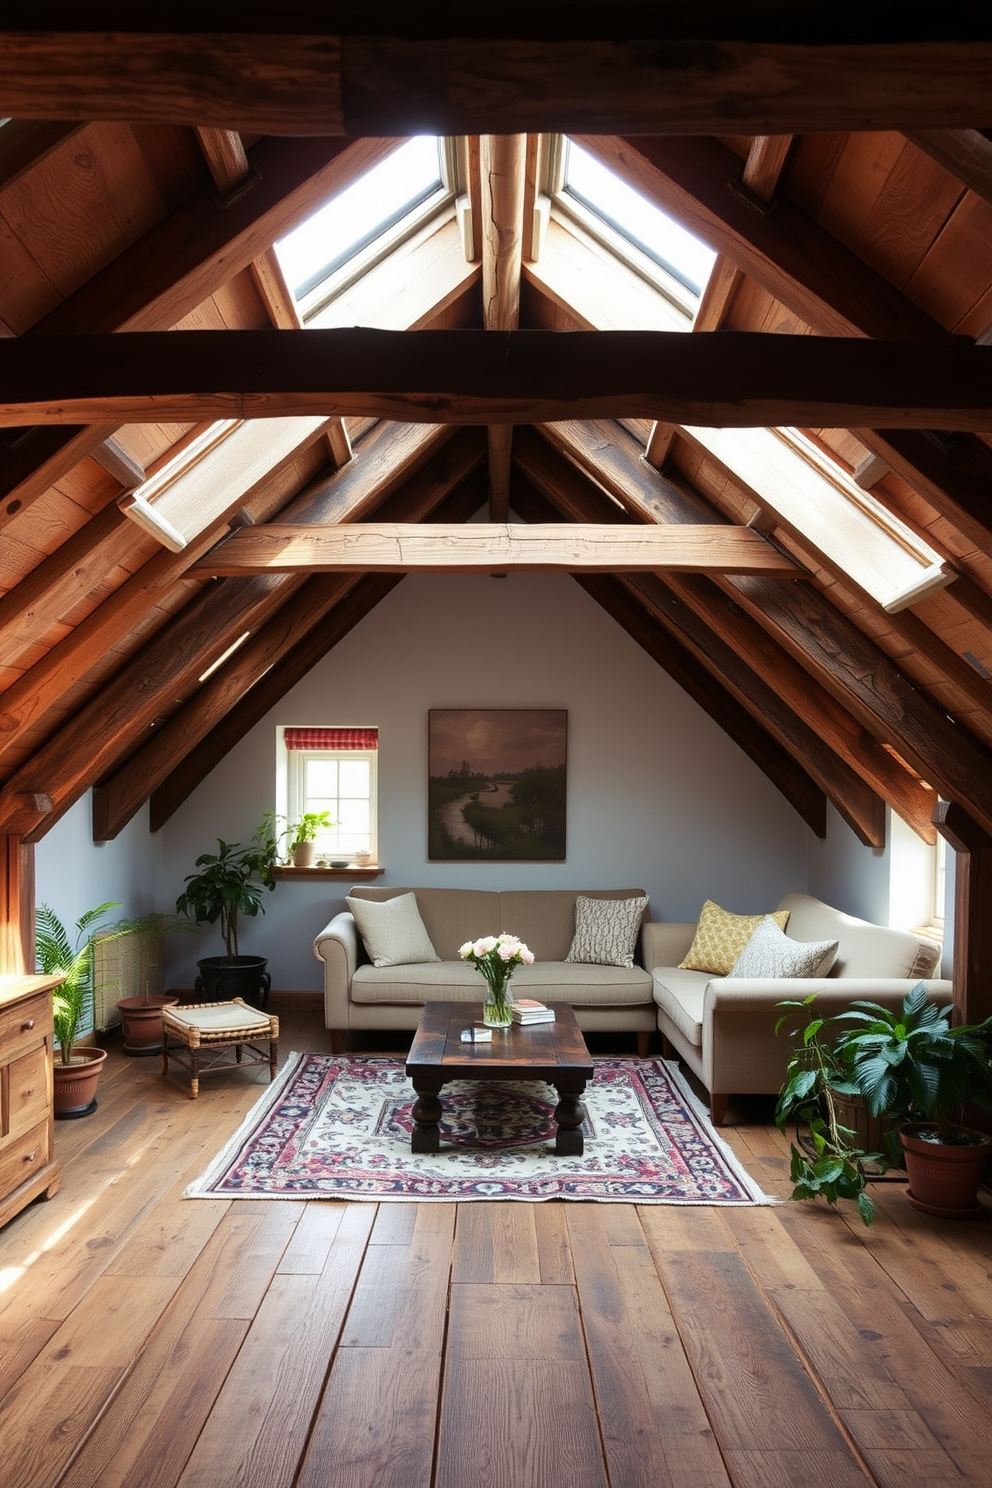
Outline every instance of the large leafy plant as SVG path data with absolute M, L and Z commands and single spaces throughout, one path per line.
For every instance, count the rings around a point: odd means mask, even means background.
M 979 1024 L 951 1025 L 952 1007 L 938 1007 L 927 1000 L 925 983 L 919 983 L 906 994 L 897 1010 L 870 1001 L 856 1000 L 849 1010 L 837 1015 L 837 1021 L 848 1025 L 838 1040 L 838 1055 L 851 1066 L 857 1086 L 874 1115 L 888 1114 L 899 1120 L 933 1126 L 935 1140 L 946 1142 L 956 1139 L 951 1126 L 962 1119 L 966 1105 L 992 1109 L 992 1017 Z
M 781 1130 L 793 1119 L 805 1134 L 803 1150 L 792 1141 L 790 1177 L 794 1185 L 791 1198 L 799 1200 L 821 1197 L 834 1206 L 841 1199 L 854 1200 L 865 1226 L 873 1223 L 875 1204 L 865 1188 L 870 1176 L 865 1165 L 871 1164 L 877 1174 L 886 1171 L 886 1156 L 860 1147 L 857 1132 L 841 1118 L 848 1101 L 861 1095 L 852 1054 L 846 1047 L 823 1036 L 825 1025 L 835 1021 L 818 1016 L 813 1007 L 815 993 L 801 1001 L 783 1001 L 778 1005 L 791 1010 L 778 1020 L 776 1032 L 789 1022 L 797 1010 L 805 1014 L 805 1021 L 793 1035 L 797 1039 L 777 1105 L 775 1119 Z
M 54 910 L 47 904 L 40 905 L 36 917 L 36 960 L 38 970 L 46 975 L 59 975 L 64 979 L 53 994 L 54 1030 L 60 1053 L 60 1064 L 71 1064 L 71 1053 L 81 1026 L 92 1014 L 94 983 L 94 940 L 112 929 L 106 922 L 106 916 L 120 905 L 112 900 L 83 913 L 75 924 L 77 933 L 74 942 Z
M 230 843 L 218 838 L 218 852 L 201 854 L 195 861 L 196 873 L 187 876 L 185 889 L 176 900 L 176 911 L 200 923 L 220 924 L 228 961 L 238 957 L 238 929 L 241 916 L 254 917 L 264 912 L 263 890 L 273 891 L 276 882 L 272 870 L 278 854 L 278 839 L 273 815 L 266 814 L 248 844 Z

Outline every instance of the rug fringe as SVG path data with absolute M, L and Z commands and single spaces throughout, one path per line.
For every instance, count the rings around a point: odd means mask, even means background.
M 208 1193 L 209 1183 L 216 1171 L 224 1169 L 251 1133 L 256 1115 L 268 1112 L 274 1102 L 293 1078 L 304 1058 L 304 1054 L 291 1050 L 286 1056 L 274 1080 L 265 1086 L 221 1151 L 211 1161 L 207 1170 L 189 1184 L 183 1193 L 182 1198 L 216 1198 L 215 1194 Z M 287 1194 L 272 1197 L 293 1197 Z
M 728 1166 L 742 1186 L 756 1194 L 754 1201 L 756 1206 L 775 1206 L 786 1202 L 778 1198 L 765 1194 L 746 1170 L 731 1147 L 719 1133 L 706 1106 L 695 1093 L 682 1072 L 677 1060 L 660 1060 L 689 1108 L 705 1124 L 709 1138 L 720 1152 Z

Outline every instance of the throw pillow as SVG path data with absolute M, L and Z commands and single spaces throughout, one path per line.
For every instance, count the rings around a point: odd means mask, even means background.
M 713 901 L 707 900 L 704 904 L 690 950 L 680 965 L 680 969 L 707 971 L 724 977 L 728 974 L 764 916 L 760 914 L 752 915 L 738 915 L 725 911 Z M 772 912 L 771 917 L 784 932 L 789 915 L 788 909 Z
M 644 912 L 648 903 L 647 897 L 620 899 L 601 899 L 578 895 L 576 901 L 576 926 L 572 944 L 564 960 L 574 963 L 589 963 L 632 968 L 634 952 Z
M 385 900 L 377 901 L 348 896 L 346 902 L 354 918 L 372 964 L 377 967 L 439 961 L 419 911 L 415 894 L 411 892 Z
M 798 942 L 785 935 L 770 916 L 766 916 L 760 923 L 731 970 L 730 976 L 753 979 L 790 977 L 805 978 L 826 975 L 836 958 L 839 941 Z

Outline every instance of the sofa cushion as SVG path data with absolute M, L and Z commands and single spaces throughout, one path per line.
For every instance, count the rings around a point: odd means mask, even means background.
M 696 1048 L 702 1047 L 704 994 L 711 979 L 710 973 L 668 967 L 655 968 L 653 979 L 654 1000 L 688 1042 Z
M 493 891 L 453 888 L 429 887 L 408 888 L 362 885 L 350 889 L 348 899 L 382 902 L 402 894 L 415 893 L 418 909 L 434 949 L 444 960 L 457 958 L 458 948 L 468 940 L 475 940 L 487 934 L 498 934 L 501 927 L 499 923 L 499 894 Z
M 566 1002 L 576 1006 L 601 1006 L 636 1007 L 651 1004 L 652 986 L 650 975 L 638 966 L 631 969 L 545 961 L 517 968 L 510 983 L 512 996 L 532 996 L 544 1002 Z M 422 1004 L 427 1001 L 460 1001 L 481 1003 L 486 984 L 471 963 L 444 961 L 426 964 L 378 968 L 367 964 L 357 968 L 351 982 L 351 1000 L 356 1003 Z
M 429 937 L 418 908 L 415 894 L 411 892 L 378 903 L 348 896 L 347 901 L 372 964 L 378 968 L 411 963 L 435 963 L 440 960 Z
M 599 900 L 613 900 L 645 897 L 645 889 L 632 887 L 618 890 L 575 889 L 549 890 L 509 890 L 499 892 L 499 930 L 517 935 L 534 953 L 537 961 L 564 962 L 574 936 L 576 925 L 576 901 L 578 896 Z M 477 939 L 480 931 L 467 938 Z
M 565 960 L 569 963 L 590 963 L 629 968 L 634 966 L 633 956 L 647 903 L 647 897 L 618 900 L 604 900 L 580 895 L 576 897 L 575 916 L 575 934 Z
M 806 978 L 826 976 L 837 955 L 838 943 L 837 939 L 807 942 L 792 939 L 780 929 L 771 916 L 766 916 L 759 924 L 729 973 L 730 977 L 750 979 L 792 977 Z
M 941 945 L 910 932 L 877 925 L 839 911 L 811 896 L 799 893 L 789 893 L 781 900 L 779 908 L 789 912 L 787 934 L 799 940 L 837 938 L 839 942 L 838 954 L 831 973 L 832 977 L 885 978 L 928 978 L 936 971 L 941 953 Z
M 679 966 L 684 969 L 724 976 L 728 975 L 745 946 L 764 916 L 760 914 L 752 915 L 737 915 L 724 910 L 713 901 L 707 900 L 704 904 L 690 950 Z M 778 909 L 771 916 L 783 931 L 789 917 L 789 911 Z

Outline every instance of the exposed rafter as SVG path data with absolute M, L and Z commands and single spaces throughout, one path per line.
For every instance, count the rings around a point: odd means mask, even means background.
M 747 334 L 712 336 L 653 331 L 577 332 L 567 336 L 544 331 L 403 331 L 358 329 L 296 332 L 204 331 L 0 340 L 0 379 L 9 392 L 0 399 L 0 424 L 71 423 L 84 419 L 146 420 L 215 417 L 244 418 L 359 414 L 417 422 L 489 423 L 544 422 L 567 418 L 637 417 L 722 427 L 872 423 L 965 430 L 992 428 L 992 349 L 961 338 L 920 347 L 875 340 Z

